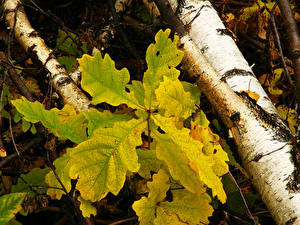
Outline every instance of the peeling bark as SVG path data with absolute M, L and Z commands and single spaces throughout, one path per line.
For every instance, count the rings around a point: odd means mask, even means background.
M 3 5 L 6 19 L 8 25 L 14 32 L 16 38 L 26 51 L 31 51 L 36 54 L 37 57 L 49 72 L 51 79 L 52 84 L 55 89 L 61 96 L 64 102 L 64 103 L 72 105 L 78 111 L 88 110 L 90 104 L 89 100 L 83 93 L 76 85 L 70 77 L 64 68 L 51 53 L 51 52 L 44 42 L 44 41 L 32 27 L 19 0 L 5 0 Z
M 255 77 L 251 69 L 215 11 L 209 1 L 202 1 L 186 0 L 176 17 L 171 15 L 171 3 L 174 12 L 178 1 L 154 0 L 162 16 L 180 36 L 180 46 L 185 53 L 184 64 L 192 76 L 197 77 L 197 83 L 233 135 L 245 167 L 274 218 L 278 224 L 300 224 L 300 202 L 299 183 L 294 178 L 296 169 L 291 152 L 293 147 L 291 143 L 292 135 L 265 92 Z M 249 90 L 260 95 L 257 101 L 252 98 L 245 92 Z M 188 27 L 188 32 L 183 32 L 182 27 Z

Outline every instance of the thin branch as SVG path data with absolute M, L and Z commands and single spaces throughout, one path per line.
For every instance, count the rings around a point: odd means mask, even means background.
M 4 52 L 0 51 L 0 64 L 2 64 L 2 66 L 7 67 L 11 78 L 14 83 L 18 89 L 21 93 L 23 95 L 30 101 L 33 102 L 34 100 L 33 94 L 31 92 L 20 78 L 15 69 L 13 65 L 9 62 L 8 58 Z
M 296 100 L 299 106 L 300 102 L 300 40 L 299 31 L 297 25 L 295 21 L 294 16 L 292 11 L 288 0 L 278 0 L 278 4 L 280 9 L 281 15 L 283 19 L 287 33 L 289 42 L 289 48 L 292 58 L 293 63 L 295 80 L 296 92 Z
M 231 173 L 230 170 L 228 173 L 230 176 L 232 180 L 235 184 L 238 189 L 244 205 L 246 210 L 247 214 L 252 221 L 253 221 L 255 225 L 258 225 L 259 224 L 255 218 L 253 216 L 251 212 L 245 199 L 241 189 L 238 184 L 234 177 Z
M 36 146 L 37 144 L 43 140 L 42 136 L 39 135 L 34 138 L 29 142 L 21 149 L 20 150 L 21 154 L 22 153 L 26 151 L 32 147 L 32 146 Z M 18 156 L 16 152 L 12 154 L 11 154 L 1 161 L 0 162 L 0 168 L 4 167 L 6 164 Z
M 281 43 L 278 31 L 276 24 L 274 15 L 274 11 L 277 6 L 277 2 L 276 2 L 270 12 L 268 8 L 269 7 L 265 7 L 268 12 L 269 12 L 271 20 L 271 24 L 272 24 L 276 40 L 278 48 L 280 53 L 280 57 L 284 70 L 286 77 L 287 78 L 289 83 L 292 90 L 295 91 L 295 86 L 292 80 L 291 79 L 289 71 L 288 71 L 286 63 L 284 57 L 283 51 L 281 45 Z
M 13 144 L 13 145 L 18 156 L 21 157 L 21 155 L 20 151 L 19 151 L 17 146 L 16 145 L 14 138 L 14 136 L 12 130 L 11 116 L 9 116 L 9 127 L 12 140 Z

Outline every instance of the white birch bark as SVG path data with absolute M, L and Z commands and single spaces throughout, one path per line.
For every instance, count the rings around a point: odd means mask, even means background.
M 295 166 L 290 153 L 292 149 L 291 140 L 292 135 L 278 114 L 276 109 L 255 77 L 251 69 L 231 37 L 227 35 L 225 27 L 215 11 L 209 1 L 186 0 L 178 16 L 188 27 L 189 35 L 181 38 L 185 55 L 185 65 L 193 75 L 199 76 L 198 84 L 208 98 L 232 133 L 237 144 L 239 153 L 253 182 L 271 213 L 275 221 L 279 224 L 300 224 L 300 191 L 293 191 L 288 186 L 292 181 Z M 257 102 L 251 99 L 245 94 L 238 93 L 249 90 L 256 93 L 260 96 Z M 169 2 L 175 11 L 177 1 L 173 0 Z M 253 160 L 261 155 L 266 155 L 257 161 Z
M 3 5 L 7 23 L 10 29 L 14 29 L 15 36 L 18 41 L 23 47 L 27 52 L 29 49 L 35 53 L 37 57 L 49 72 L 51 78 L 51 82 L 56 91 L 60 94 L 64 102 L 64 103 L 72 105 L 78 111 L 80 111 L 88 109 L 90 104 L 89 100 L 83 93 L 76 85 L 68 74 L 64 68 L 57 60 L 54 56 L 50 56 L 51 52 L 44 42 L 42 38 L 38 36 L 37 32 L 33 28 L 28 20 L 23 7 L 20 7 L 21 3 L 19 0 L 5 0 Z

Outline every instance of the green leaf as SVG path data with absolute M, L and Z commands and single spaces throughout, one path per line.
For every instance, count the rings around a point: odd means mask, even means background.
M 29 129 L 31 125 L 29 122 L 24 119 L 22 119 L 22 128 L 23 132 L 27 132 Z
M 35 126 L 36 125 L 32 125 L 30 130 L 32 134 L 36 134 L 37 132 Z
M 92 132 L 98 128 L 109 128 L 113 127 L 114 123 L 117 122 L 128 121 L 132 119 L 132 116 L 125 114 L 120 114 L 112 113 L 108 111 L 101 112 L 95 109 L 92 108 L 88 110 L 90 111 L 84 111 L 83 113 L 86 118 L 88 121 L 88 134 L 91 135 L 94 133 Z
M 190 96 L 195 103 L 195 105 L 200 105 L 200 99 L 201 93 L 200 88 L 190 83 L 183 81 L 181 81 L 181 83 L 183 87 L 185 92 L 189 92 L 190 94 Z
M 68 53 L 73 56 L 77 56 L 80 55 L 80 50 L 77 49 L 77 46 L 75 42 L 73 41 L 78 39 L 76 35 L 70 32 L 69 32 L 73 40 L 69 37 L 67 39 L 67 34 L 62 30 L 58 30 L 58 35 L 59 35 L 56 41 L 57 46 L 58 44 L 58 49 L 62 51 L 64 51 Z M 61 43 L 64 39 L 64 41 L 61 45 Z
M 17 111 L 15 111 L 13 118 L 14 122 L 17 123 L 22 119 L 20 118 L 22 118 L 20 113 Z
M 43 169 L 37 168 L 33 168 L 29 173 L 21 175 L 22 179 L 20 178 L 18 178 L 18 183 L 12 187 L 12 192 L 27 192 L 31 194 L 34 194 L 27 184 L 28 184 L 36 186 L 46 186 L 45 182 L 45 178 L 46 174 L 51 170 L 48 168 Z M 46 189 L 44 188 L 42 189 L 37 187 L 33 187 L 31 188 L 37 192 L 37 193 L 42 194 L 46 192 Z M 25 183 L 24 181 L 25 179 Z
M 205 224 L 209 223 L 208 217 L 212 216 L 213 210 L 212 206 L 209 204 L 211 200 L 208 194 L 204 193 L 205 194 L 194 194 L 185 190 L 172 190 L 173 202 L 167 202 L 167 201 L 160 203 L 160 207 L 164 208 L 164 213 L 168 215 L 176 215 L 177 220 L 185 223 L 190 225 Z
M 97 201 L 105 197 L 108 192 L 110 192 L 117 195 L 125 181 L 126 171 L 137 172 L 140 166 L 139 164 L 135 147 L 142 144 L 141 134 L 144 130 L 146 125 L 143 120 L 132 119 L 132 120 L 125 122 L 119 122 L 115 123 L 113 128 L 99 128 L 94 131 L 92 138 L 78 145 L 78 146 L 70 150 L 71 162 L 72 166 L 70 170 L 70 176 L 74 179 L 78 178 L 77 188 L 85 200 Z
M 100 51 L 97 51 L 94 56 L 90 56 L 86 54 L 81 57 L 78 61 L 80 65 L 79 67 L 82 73 L 82 79 L 81 84 L 83 89 L 87 91 L 93 98 L 91 102 L 96 105 L 100 103 L 105 102 L 114 106 L 117 106 L 123 103 L 128 105 L 136 107 L 136 103 L 132 102 L 129 93 L 124 90 L 130 79 L 129 71 L 125 68 L 121 70 L 117 70 L 115 67 L 115 63 L 107 53 L 103 58 Z
M 167 117 L 174 116 L 178 118 L 182 118 L 180 117 L 186 118 L 191 115 L 191 114 L 195 109 L 195 101 L 190 97 L 190 93 L 189 92 L 185 92 L 182 83 L 177 79 L 173 80 L 165 76 L 164 77 L 164 81 L 160 83 L 160 85 L 155 91 L 158 103 L 159 103 L 159 109 L 164 111 L 164 115 Z
M 5 224 L 13 218 L 22 208 L 21 204 L 26 195 L 26 193 L 10 193 L 12 194 L 7 194 L 0 197 L 0 225 L 4 225 Z
M 76 58 L 69 56 L 61 56 L 56 59 L 60 62 L 58 63 L 60 63 L 65 66 L 66 69 L 68 73 L 70 73 L 74 71 L 74 66 L 75 66 L 77 62 Z
M 145 224 L 146 225 L 154 224 L 155 215 L 156 209 L 158 205 L 159 202 L 163 201 L 170 186 L 169 183 L 169 176 L 163 170 L 159 170 L 158 174 L 153 175 L 153 180 L 152 182 L 148 182 L 147 185 L 149 189 L 149 193 L 148 198 L 144 197 L 143 197 L 139 200 L 134 202 L 133 206 L 132 206 L 137 215 L 138 215 L 140 224 L 141 225 Z
M 134 80 L 133 79 L 132 84 L 128 84 L 126 87 L 130 90 L 131 96 L 133 93 L 133 98 L 135 98 L 137 102 L 138 102 L 140 106 L 145 106 L 144 104 L 145 92 L 144 87 L 141 81 L 138 81 Z
M 85 118 L 82 113 L 77 114 L 74 108 L 69 105 L 65 105 L 63 109 L 59 110 L 55 108 L 50 110 L 45 110 L 42 104 L 38 102 L 32 102 L 28 101 L 25 97 L 21 97 L 21 99 L 13 100 L 11 102 L 17 109 L 20 113 L 24 115 L 24 119 L 28 121 L 33 123 L 42 122 L 43 125 L 48 128 L 58 137 L 63 138 L 69 139 L 74 142 L 79 143 L 87 139 L 86 132 L 87 123 Z
M 139 175 L 146 179 L 150 179 L 151 177 L 151 172 L 158 172 L 159 168 L 160 170 L 161 161 L 158 160 L 156 156 L 156 151 L 154 150 L 149 150 L 137 149 L 138 159 L 141 166 L 140 167 L 139 172 L 138 170 Z M 151 143 L 151 147 L 153 144 L 154 143 Z
M 58 158 L 54 161 L 55 171 L 60 180 L 63 184 L 66 189 L 68 193 L 71 189 L 71 179 L 69 175 L 69 170 L 71 166 L 70 159 L 70 148 L 62 157 Z M 64 195 L 65 193 L 62 189 L 61 185 L 57 179 L 53 171 L 52 170 L 46 175 L 45 180 L 49 187 L 53 187 L 47 190 L 47 195 L 48 195 L 53 199 L 60 199 L 63 193 Z M 60 188 L 61 189 L 56 189 L 56 188 Z
M 144 75 L 143 79 L 143 83 L 145 91 L 145 99 L 144 101 L 147 108 L 151 107 L 155 100 L 155 96 L 154 92 L 158 87 L 160 82 L 163 81 L 163 76 L 174 79 L 178 77 L 181 72 L 174 68 L 180 63 L 183 57 L 183 52 L 177 49 L 177 44 L 179 37 L 175 35 L 173 42 L 169 37 L 171 30 L 167 29 L 164 31 L 161 30 L 156 34 L 155 39 L 156 43 L 149 46 L 146 53 L 146 60 L 148 68 Z

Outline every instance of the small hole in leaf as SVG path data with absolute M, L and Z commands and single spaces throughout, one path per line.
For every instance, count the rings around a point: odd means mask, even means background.
M 157 51 L 156 54 L 156 56 L 159 56 L 160 52 L 161 51 Z
M 217 152 L 217 150 L 215 148 L 213 154 L 216 154 Z

